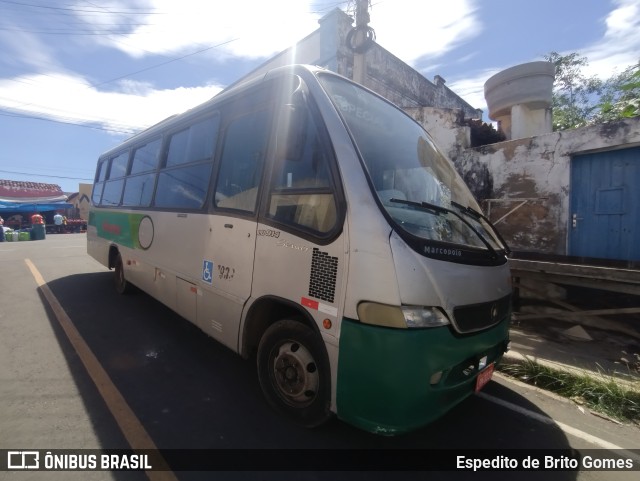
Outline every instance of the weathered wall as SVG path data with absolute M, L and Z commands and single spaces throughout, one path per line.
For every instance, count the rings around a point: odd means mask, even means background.
M 425 128 L 429 133 L 438 147 L 450 158 L 454 158 L 458 156 L 461 151 L 467 149 L 471 145 L 470 132 L 470 127 L 460 125 L 464 119 L 464 112 L 459 109 L 444 109 L 429 107 L 415 107 L 409 108 L 405 107 L 403 110 Z
M 572 156 L 586 153 L 632 147 L 640 144 L 640 117 L 612 123 L 597 125 L 534 137 L 503 142 L 463 151 L 453 161 L 487 213 L 490 207 L 490 218 L 494 222 L 519 204 L 515 199 L 531 199 L 523 206 L 505 218 L 497 226 L 513 250 L 566 255 L 569 218 L 570 170 Z
M 381 46 L 375 44 L 365 53 L 366 65 L 366 75 L 365 85 L 397 105 L 403 108 L 426 106 L 447 109 L 460 109 L 466 118 L 482 119 L 482 110 L 474 108 L 446 86 L 443 78 L 436 76 L 434 84 L 411 67 L 403 62 Z

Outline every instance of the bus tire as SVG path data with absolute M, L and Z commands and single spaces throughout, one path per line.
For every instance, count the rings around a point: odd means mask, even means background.
M 126 280 L 124 272 L 124 267 L 121 255 L 118 251 L 116 256 L 114 268 L 114 282 L 116 291 L 120 294 L 123 295 L 129 294 L 133 292 L 133 286 Z
M 330 404 L 330 371 L 328 358 L 322 339 L 309 327 L 300 322 L 289 320 L 281 320 L 270 326 L 263 335 L 259 344 L 257 356 L 258 377 L 263 392 L 268 402 L 274 409 L 292 420 L 298 425 L 309 428 L 316 427 L 326 422 L 331 417 Z

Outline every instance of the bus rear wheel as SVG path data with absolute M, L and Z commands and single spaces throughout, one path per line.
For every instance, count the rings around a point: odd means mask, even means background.
M 118 252 L 115 260 L 114 271 L 114 279 L 115 287 L 116 291 L 120 294 L 130 294 L 133 290 L 133 286 L 126 280 L 124 272 L 124 268 L 122 258 L 120 253 Z
M 298 425 L 309 428 L 321 425 L 331 417 L 330 406 L 330 374 L 328 358 L 322 339 L 310 328 L 302 323 L 290 320 L 281 320 L 270 326 L 263 335 L 258 348 L 257 363 L 260 385 L 267 400 L 274 409 L 292 420 Z

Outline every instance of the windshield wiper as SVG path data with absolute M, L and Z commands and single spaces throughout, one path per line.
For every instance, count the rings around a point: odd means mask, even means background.
M 459 219 L 472 230 L 485 245 L 491 253 L 493 258 L 497 260 L 498 256 L 496 251 L 480 232 L 468 221 L 455 211 L 447 208 L 426 202 L 419 202 L 392 198 L 389 202 L 412 206 L 423 210 L 427 210 L 437 215 L 448 213 L 453 215 Z
M 423 210 L 427 209 L 431 211 L 437 215 L 441 213 L 446 213 L 447 209 L 441 207 L 436 205 L 431 204 L 424 202 L 420 202 L 412 201 L 404 199 L 390 198 L 389 202 L 412 206 Z
M 464 213 L 468 214 L 475 218 L 479 220 L 481 219 L 485 221 L 490 227 L 493 232 L 500 241 L 504 247 L 506 256 L 507 255 L 511 254 L 511 250 L 506 242 L 500 233 L 491 222 L 488 218 L 481 213 L 468 206 L 464 206 L 454 201 L 451 201 L 451 204 L 460 209 Z

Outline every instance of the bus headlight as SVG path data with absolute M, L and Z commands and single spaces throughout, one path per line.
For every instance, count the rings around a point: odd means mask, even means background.
M 450 324 L 449 320 L 444 312 L 435 307 L 409 306 L 398 307 L 370 302 L 363 302 L 358 305 L 357 310 L 360 321 L 364 323 L 378 326 L 404 329 L 411 328 L 425 328 L 438 327 Z
M 412 307 L 404 306 L 401 308 L 408 328 L 423 328 L 438 327 L 450 324 L 449 320 L 445 314 L 439 309 L 435 307 Z

